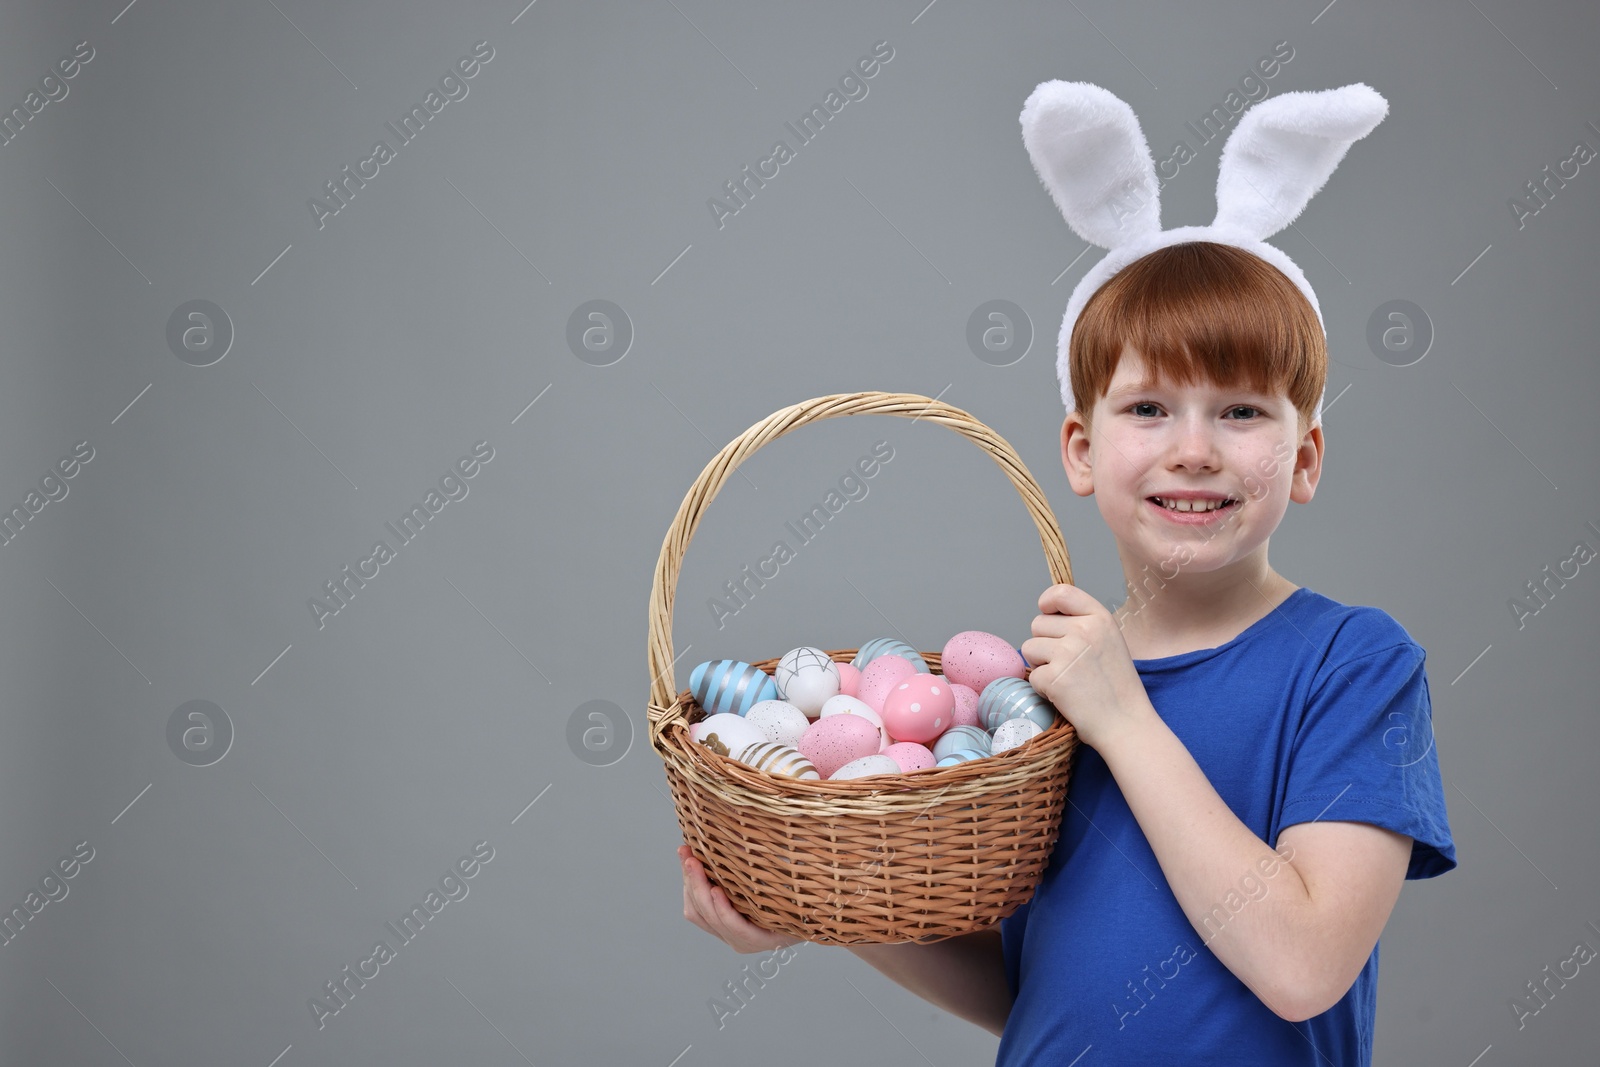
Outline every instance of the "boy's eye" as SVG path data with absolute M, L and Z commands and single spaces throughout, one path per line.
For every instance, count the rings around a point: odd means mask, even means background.
M 1132 413 L 1144 417 L 1153 417 L 1160 408 L 1152 402 L 1139 402 L 1129 406 L 1128 410 Z M 1242 411 L 1248 413 L 1242 418 L 1247 419 L 1260 413 L 1258 408 L 1247 405 L 1237 405 L 1227 410 L 1231 415 Z M 1151 409 L 1146 411 L 1140 409 Z

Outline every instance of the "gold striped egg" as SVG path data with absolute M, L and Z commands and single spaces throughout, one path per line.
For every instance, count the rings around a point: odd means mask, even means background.
M 735 757 L 738 761 L 769 774 L 803 780 L 808 779 L 820 779 L 820 775 L 815 766 L 795 748 L 775 742 L 763 741 L 748 745 Z

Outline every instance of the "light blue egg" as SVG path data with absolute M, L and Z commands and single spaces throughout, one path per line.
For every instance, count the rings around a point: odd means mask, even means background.
M 719 659 L 702 663 L 691 670 L 689 685 L 690 692 L 708 715 L 727 712 L 743 716 L 758 702 L 780 698 L 773 678 L 749 663 L 730 659 Z
M 988 754 L 992 746 L 992 739 L 985 731 L 975 726 L 964 725 L 953 727 L 941 734 L 934 743 L 932 751 L 937 760 L 956 752 L 963 750 L 973 750 Z
M 931 674 L 931 669 L 921 654 L 906 642 L 890 638 L 879 638 L 868 642 L 859 649 L 851 664 L 859 670 L 864 670 L 872 660 L 884 655 L 898 655 L 910 662 L 918 673 Z
M 979 699 L 979 716 L 987 730 L 991 732 L 1007 719 L 1025 717 L 1037 723 L 1043 729 L 1049 729 L 1057 715 L 1054 706 L 1026 680 L 1012 677 L 1002 677 L 994 680 L 984 687 Z

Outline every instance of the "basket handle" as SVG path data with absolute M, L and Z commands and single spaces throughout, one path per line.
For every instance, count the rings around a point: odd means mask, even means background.
M 664 539 L 654 576 L 649 606 L 648 667 L 651 673 L 651 698 L 647 713 L 652 737 L 663 731 L 675 700 L 672 631 L 673 608 L 682 559 L 704 511 L 742 461 L 768 443 L 808 423 L 849 415 L 891 415 L 942 424 L 969 439 L 986 451 L 1016 487 L 1037 529 L 1053 582 L 1072 584 L 1071 565 L 1059 526 L 1044 493 L 1011 445 L 999 434 L 968 413 L 933 398 L 911 393 L 858 392 L 817 397 L 771 413 L 728 444 L 706 465 L 684 499 Z

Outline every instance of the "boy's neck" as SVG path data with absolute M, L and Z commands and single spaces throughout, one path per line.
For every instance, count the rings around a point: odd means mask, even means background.
M 1182 574 L 1153 589 L 1148 583 L 1133 589 L 1134 575 L 1124 576 L 1131 592 L 1114 613 L 1133 659 L 1161 658 L 1225 644 L 1269 613 L 1300 587 L 1273 571 L 1264 561 L 1250 573 L 1232 570 L 1214 573 Z

